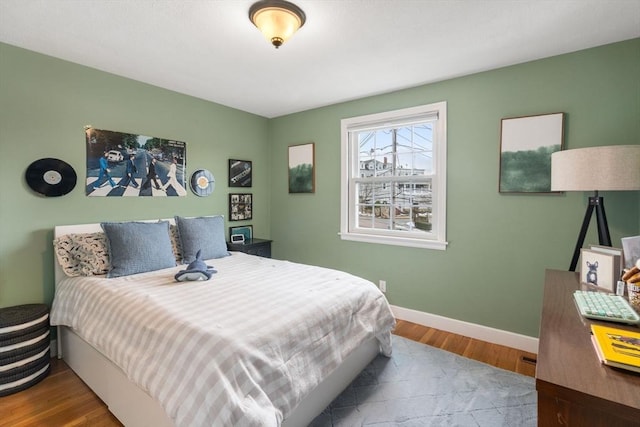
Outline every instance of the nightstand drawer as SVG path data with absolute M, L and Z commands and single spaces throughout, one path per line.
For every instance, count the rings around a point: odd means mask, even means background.
M 253 255 L 269 258 L 271 258 L 271 244 L 272 240 L 253 238 L 255 239 L 248 240 L 243 243 L 233 243 L 227 242 L 227 247 L 229 251 L 238 251 Z

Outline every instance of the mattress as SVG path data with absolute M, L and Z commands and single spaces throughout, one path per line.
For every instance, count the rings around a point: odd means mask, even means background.
M 382 354 L 391 354 L 391 331 L 395 322 L 385 297 L 372 282 L 340 271 L 233 252 L 231 256 L 206 261 L 218 271 L 209 281 L 175 282 L 174 275 L 185 266 L 111 279 L 99 276 L 67 278 L 58 283 L 51 313 L 51 324 L 70 327 L 123 370 L 130 380 L 159 402 L 178 426 L 210 425 L 259 426 L 278 426 L 299 403 L 357 347 L 373 337 L 378 339 Z

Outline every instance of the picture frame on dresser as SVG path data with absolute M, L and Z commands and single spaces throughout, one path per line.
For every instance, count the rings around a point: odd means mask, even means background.
M 630 236 L 628 237 L 622 237 L 621 240 L 624 258 L 624 268 L 632 268 L 639 259 L 640 261 L 640 236 Z
M 615 293 L 617 281 L 620 276 L 620 270 L 621 264 L 619 255 L 613 255 L 609 253 L 602 252 L 596 249 L 581 249 L 580 274 L 580 279 L 581 283 L 585 283 L 592 284 Z

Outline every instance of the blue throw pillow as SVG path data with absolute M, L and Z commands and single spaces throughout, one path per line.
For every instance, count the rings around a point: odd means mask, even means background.
M 169 231 L 169 222 L 134 222 L 112 223 L 100 223 L 107 237 L 108 247 L 111 264 L 111 268 L 107 274 L 107 278 L 112 278 L 167 268 L 176 266 L 176 262 L 171 243 Z
M 205 217 L 187 218 L 177 216 L 175 217 L 182 253 L 182 263 L 189 264 L 195 260 L 198 250 L 201 250 L 201 255 L 202 259 L 211 259 L 224 257 L 229 255 L 227 249 L 224 228 L 224 218 L 218 215 Z

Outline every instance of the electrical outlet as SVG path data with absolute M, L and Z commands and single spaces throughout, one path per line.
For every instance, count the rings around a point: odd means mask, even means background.
M 383 293 L 386 292 L 386 281 L 384 280 L 379 280 L 379 288 Z

